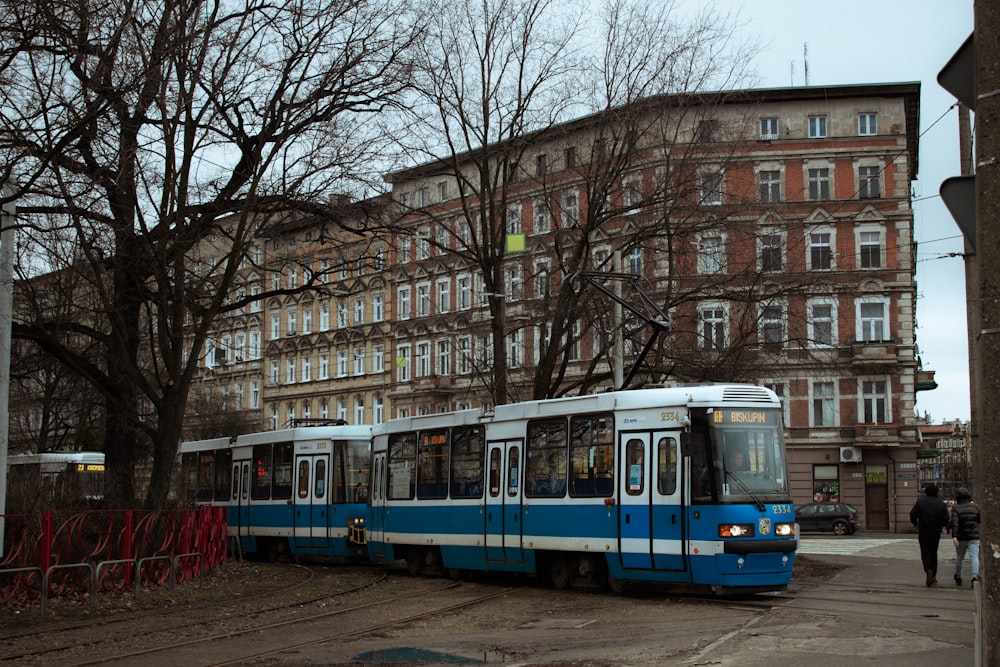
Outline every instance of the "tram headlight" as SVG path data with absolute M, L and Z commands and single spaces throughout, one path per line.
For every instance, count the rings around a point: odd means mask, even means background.
M 796 535 L 795 524 L 793 523 L 777 523 L 775 526 L 775 535 L 779 537 L 790 537 Z
M 751 537 L 755 534 L 753 524 L 719 524 L 719 536 L 723 538 L 746 537 Z

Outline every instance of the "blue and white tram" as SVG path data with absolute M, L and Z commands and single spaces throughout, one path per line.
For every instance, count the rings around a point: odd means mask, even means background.
M 491 417 L 472 410 L 391 420 L 374 431 L 368 542 L 370 557 L 378 563 L 404 559 L 412 573 L 430 567 L 456 570 L 537 573 L 562 588 L 583 574 L 604 581 L 616 591 L 624 586 L 656 583 L 668 589 L 722 594 L 785 589 L 791 577 L 797 542 L 786 465 L 780 402 L 772 391 L 751 385 L 721 384 L 635 390 L 497 406 Z M 734 465 L 738 451 L 746 464 Z
M 181 443 L 181 468 L 180 501 L 227 506 L 230 537 L 243 553 L 274 560 L 281 552 L 297 556 L 318 556 L 348 559 L 366 559 L 365 530 L 372 426 L 337 425 L 292 428 L 241 435 L 234 439 L 222 438 Z

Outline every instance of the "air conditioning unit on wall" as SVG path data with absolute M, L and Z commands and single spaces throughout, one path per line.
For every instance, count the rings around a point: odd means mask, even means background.
M 849 463 L 860 462 L 862 459 L 862 453 L 860 449 L 852 446 L 840 447 L 840 462 L 845 463 Z

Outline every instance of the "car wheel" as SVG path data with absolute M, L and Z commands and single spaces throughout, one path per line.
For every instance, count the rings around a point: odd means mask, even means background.
M 846 522 L 841 520 L 837 520 L 839 521 L 835 521 L 832 527 L 835 534 L 839 536 L 842 536 L 848 533 L 848 526 Z

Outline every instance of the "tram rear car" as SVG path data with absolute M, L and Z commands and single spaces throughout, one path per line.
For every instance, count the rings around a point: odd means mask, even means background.
M 786 589 L 791 576 L 797 542 L 786 469 L 780 403 L 772 391 L 746 384 L 647 389 L 497 406 L 494 416 L 484 417 L 474 410 L 392 420 L 375 430 L 368 549 L 376 563 L 404 559 L 413 573 L 425 568 L 538 574 L 563 588 L 582 575 L 602 580 L 614 589 L 654 584 L 668 589 L 723 594 Z M 732 463 L 738 450 L 745 463 Z
M 226 506 L 231 544 L 244 554 L 274 561 L 280 554 L 366 560 L 365 531 L 371 438 L 371 426 L 340 425 L 301 427 L 242 435 L 234 439 L 225 438 L 181 443 L 181 501 Z

